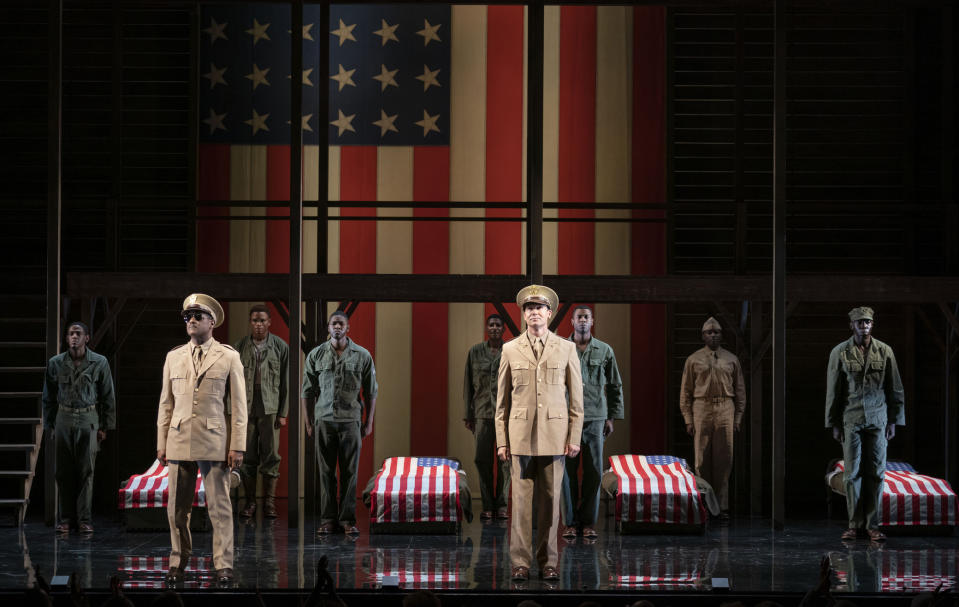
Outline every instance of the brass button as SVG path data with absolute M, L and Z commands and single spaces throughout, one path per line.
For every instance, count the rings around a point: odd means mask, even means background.
M 197 405 L 198 403 L 197 399 L 196 401 L 195 399 L 193 402 L 194 405 Z
M 196 418 L 194 417 L 198 416 L 194 413 L 193 415 L 192 413 L 192 417 Z
M 196 387 L 195 390 L 195 392 L 198 392 L 198 387 Z
M 538 404 L 538 407 L 540 408 L 543 406 L 540 404 Z

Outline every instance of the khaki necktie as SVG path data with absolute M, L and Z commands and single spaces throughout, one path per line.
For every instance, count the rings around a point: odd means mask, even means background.
M 537 361 L 540 359 L 542 353 L 543 347 L 542 341 L 539 339 L 535 339 L 533 343 L 533 348 L 535 357 Z
M 199 373 L 199 370 L 203 356 L 202 347 L 196 346 L 198 347 L 194 347 L 193 354 L 193 358 L 195 370 L 196 373 Z

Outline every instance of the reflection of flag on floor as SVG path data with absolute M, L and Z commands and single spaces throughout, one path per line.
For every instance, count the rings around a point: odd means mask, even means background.
M 169 569 L 169 556 L 121 556 L 119 560 L 117 572 L 123 588 L 143 589 L 156 588 L 167 588 L 165 576 Z M 188 580 L 183 583 L 185 588 L 205 588 L 210 587 L 213 580 L 212 557 L 198 557 L 194 556 L 189 559 L 186 569 L 188 573 Z
M 955 587 L 957 573 L 955 552 L 951 550 L 923 550 L 884 550 L 881 554 L 882 569 L 881 576 L 881 591 L 925 591 L 934 590 L 941 582 L 944 591 Z
M 118 509 L 147 508 L 165 508 L 168 503 L 168 467 L 155 460 L 152 466 L 143 474 L 131 476 L 125 484 L 119 489 Z M 206 507 L 205 490 L 200 473 L 198 471 L 193 506 L 198 507 Z
M 681 588 L 694 588 L 700 586 L 702 577 L 706 577 L 702 568 L 704 560 L 698 552 L 686 554 L 681 550 L 673 549 L 662 551 L 658 549 L 639 550 L 623 549 L 620 554 L 615 556 L 615 565 L 610 572 L 610 586 L 640 588 L 644 590 L 673 590 Z
M 406 548 L 376 549 L 372 554 L 373 561 L 371 569 L 377 583 L 381 585 L 384 576 L 396 576 L 401 586 L 410 589 L 453 589 L 459 587 L 459 568 L 456 550 L 423 548 L 412 549 Z
M 428 457 L 394 457 L 386 459 L 376 479 L 371 496 L 372 518 L 373 522 L 457 522 L 460 518 L 457 470 L 459 463 L 447 459 Z
M 671 456 L 620 455 L 610 457 L 610 463 L 618 478 L 618 490 L 616 500 L 617 520 L 628 522 L 686 524 L 701 524 L 705 522 L 705 509 L 693 475 L 687 470 L 684 460 Z
M 880 512 L 880 526 L 957 525 L 957 498 L 950 485 L 946 480 L 919 474 L 907 464 L 886 467 Z M 837 470 L 843 470 L 843 461 L 838 461 Z

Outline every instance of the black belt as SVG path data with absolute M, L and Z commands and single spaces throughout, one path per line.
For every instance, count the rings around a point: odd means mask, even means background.
M 96 405 L 92 406 L 81 408 L 65 406 L 59 406 L 59 410 L 70 413 L 74 413 L 78 414 L 90 412 L 96 410 Z

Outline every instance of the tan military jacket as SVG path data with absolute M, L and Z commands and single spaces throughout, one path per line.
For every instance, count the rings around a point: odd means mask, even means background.
M 169 460 L 189 461 L 205 460 L 225 461 L 229 450 L 244 452 L 246 448 L 247 405 L 243 367 L 238 352 L 231 347 L 214 340 L 202 361 L 198 373 L 194 369 L 189 342 L 168 352 L 163 369 L 163 381 L 157 421 L 157 450 L 165 449 Z
M 537 361 L 526 333 L 503 345 L 499 366 L 495 422 L 497 447 L 507 446 L 513 455 L 563 455 L 567 444 L 580 445 L 583 422 L 583 391 L 581 369 L 575 343 L 559 338 L 554 332 L 548 332 L 543 353 Z
M 722 397 L 734 399 L 734 423 L 740 423 L 746 406 L 745 385 L 740 362 L 734 354 L 720 347 L 715 354 L 706 346 L 691 354 L 686 360 L 681 382 L 680 401 L 680 409 L 686 424 L 693 424 L 693 401 L 700 399 L 707 399 L 711 397 Z M 717 393 L 711 393 L 718 387 Z

